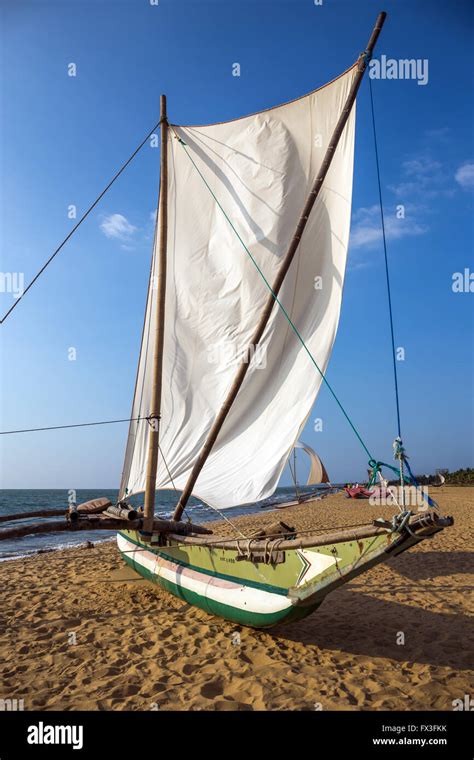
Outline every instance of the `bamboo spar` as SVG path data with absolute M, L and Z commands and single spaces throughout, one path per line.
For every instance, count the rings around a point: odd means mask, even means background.
M 160 103 L 161 143 L 159 207 L 158 211 L 159 239 L 158 271 L 157 278 L 157 306 L 154 341 L 153 381 L 151 407 L 148 420 L 150 424 L 144 506 L 144 533 L 152 534 L 153 526 L 159 442 L 159 432 L 161 405 L 164 332 L 167 258 L 167 207 L 168 185 L 168 157 L 167 153 L 168 129 L 166 102 L 166 96 L 161 94 Z
M 0 530 L 0 541 L 32 535 L 48 533 L 104 530 L 116 532 L 122 530 L 142 532 L 144 526 L 142 518 L 132 519 L 124 519 L 106 513 L 102 514 L 88 514 L 72 523 L 65 520 L 46 521 L 41 523 L 32 523 L 10 527 Z M 153 519 L 152 524 L 153 532 L 181 535 L 212 535 L 212 530 L 198 525 L 161 519 Z
M 378 16 L 366 49 L 359 57 L 357 71 L 345 104 L 333 133 L 320 169 L 307 199 L 291 242 L 280 268 L 257 327 L 244 356 L 250 357 L 260 341 L 275 304 L 275 298 L 279 292 L 295 255 L 311 211 L 322 186 L 341 136 L 352 108 L 363 77 L 386 17 L 386 12 L 381 12 Z M 188 500 L 193 491 L 196 482 L 215 443 L 221 429 L 245 378 L 250 362 L 243 361 L 239 368 L 226 398 L 209 432 L 206 440 L 196 461 L 174 512 L 173 519 L 180 520 Z

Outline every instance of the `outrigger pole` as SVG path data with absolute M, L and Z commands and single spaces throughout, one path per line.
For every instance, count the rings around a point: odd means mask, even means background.
M 158 212 L 159 240 L 157 283 L 157 301 L 156 320 L 154 328 L 154 347 L 152 395 L 148 421 L 150 425 L 145 492 L 143 533 L 151 535 L 153 530 L 157 467 L 158 461 L 160 416 L 161 410 L 163 355 L 165 311 L 167 256 L 167 236 L 168 164 L 168 127 L 166 101 L 166 96 L 161 94 L 160 105 L 161 143 L 159 205 Z
M 0 516 L 0 523 L 12 521 L 21 523 L 12 527 L 8 525 L 0 530 L 0 540 L 9 540 L 29 535 L 67 531 L 104 530 L 110 531 L 125 530 L 134 530 L 140 532 L 144 529 L 144 521 L 141 514 L 132 508 L 122 504 L 115 506 L 106 496 L 77 505 L 72 503 L 67 509 L 45 509 Z M 188 523 L 159 519 L 154 518 L 152 522 L 152 529 L 154 533 L 169 533 L 181 535 L 199 534 L 204 535 L 211 535 L 213 531 L 205 527 Z M 62 520 L 44 521 L 37 523 L 24 522 L 34 517 L 62 517 Z
M 243 383 L 250 364 L 249 358 L 254 355 L 255 348 L 260 341 L 273 309 L 277 297 L 297 250 L 311 211 L 321 189 L 343 131 L 348 119 L 361 83 L 387 15 L 382 11 L 378 16 L 366 49 L 360 54 L 356 73 L 343 109 L 333 133 L 320 169 L 307 199 L 291 242 L 272 287 L 258 325 L 252 338 L 226 398 L 209 432 L 206 440 L 196 461 L 174 512 L 173 519 L 179 521 L 198 478 L 214 445 L 227 416 Z

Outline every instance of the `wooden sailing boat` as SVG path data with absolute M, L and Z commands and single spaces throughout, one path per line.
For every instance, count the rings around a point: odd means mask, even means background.
M 331 590 L 376 564 L 409 548 L 450 523 L 431 511 L 412 516 L 407 510 L 389 521 L 324 535 L 298 535 L 285 526 L 255 537 L 224 538 L 156 532 L 153 528 L 155 488 L 183 489 L 173 517 L 179 524 L 191 493 L 220 510 L 271 496 L 291 451 L 309 415 L 325 371 L 337 329 L 349 235 L 356 95 L 385 18 L 384 12 L 378 18 L 366 49 L 350 69 L 326 86 L 296 101 L 233 121 L 205 126 L 182 127 L 168 123 L 164 96 L 161 102 L 161 180 L 157 231 L 132 415 L 124 465 L 119 498 L 145 491 L 144 523 L 141 530 L 121 530 L 116 540 L 124 560 L 138 572 L 189 603 L 236 622 L 258 627 L 301 618 L 314 611 Z M 222 349 L 230 343 L 237 361 L 231 361 Z M 211 346 L 219 360 L 214 365 L 207 355 Z M 324 282 L 321 290 L 314 289 L 317 276 Z
M 104 501 L 69 509 L 67 522 L 52 526 L 29 526 L 1 531 L 0 538 L 52 530 L 119 529 L 117 540 L 121 556 L 134 570 L 189 603 L 238 623 L 261 627 L 301 618 L 315 610 L 331 590 L 448 526 L 453 522 L 430 509 L 414 515 L 404 508 L 390 520 L 332 532 L 299 533 L 280 523 L 253 536 L 215 536 L 207 529 L 181 520 L 191 493 L 219 510 L 268 498 L 274 493 L 283 469 L 308 418 L 325 373 L 336 334 L 342 296 L 350 222 L 356 96 L 385 18 L 384 12 L 378 18 L 367 47 L 353 66 L 331 83 L 295 101 L 230 122 L 196 127 L 169 124 L 164 95 L 161 99 L 161 170 L 159 208 L 141 349 L 118 505 Z M 155 517 L 155 490 L 171 488 L 182 492 L 171 521 Z M 144 492 L 144 513 L 133 511 L 126 499 Z

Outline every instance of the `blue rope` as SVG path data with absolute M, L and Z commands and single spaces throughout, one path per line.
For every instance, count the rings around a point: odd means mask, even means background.
M 428 504 L 431 507 L 439 510 L 439 505 L 427 494 L 421 488 L 422 497 Z M 416 478 L 413 474 L 407 459 L 405 458 L 404 462 L 406 467 L 407 468 L 412 481 L 414 485 L 417 489 L 421 489 L 420 488 L 419 484 Z
M 385 225 L 383 207 L 381 185 L 378 151 L 372 87 L 371 80 L 369 76 L 369 83 L 373 131 L 376 163 L 378 184 L 379 199 L 381 218 L 386 278 L 388 301 L 390 321 L 392 352 L 393 368 L 395 392 L 398 436 L 401 440 L 402 437 L 401 432 L 400 411 L 398 381 L 395 344 L 393 319 L 391 293 L 386 240 Z
M 359 57 L 364 63 L 364 64 L 366 68 L 369 64 L 372 58 L 372 52 L 367 49 L 361 53 Z

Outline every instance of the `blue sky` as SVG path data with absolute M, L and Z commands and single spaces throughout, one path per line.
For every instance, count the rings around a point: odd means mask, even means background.
M 154 7 L 148 0 L 118 1 L 7 2 L 2 2 L 1 272 L 23 272 L 27 282 L 73 225 L 67 209 L 73 203 L 81 214 L 158 119 L 160 93 L 167 93 L 170 120 L 176 123 L 204 123 L 228 119 L 292 99 L 328 81 L 350 65 L 364 47 L 381 3 L 368 1 L 308 0 L 243 2 L 162 0 Z M 473 10 L 470 2 L 400 0 L 383 4 L 389 15 L 376 52 L 395 59 L 412 58 L 428 61 L 428 83 L 420 86 L 416 80 L 373 80 L 393 292 L 396 344 L 405 349 L 405 360 L 398 362 L 404 441 L 416 472 L 443 468 L 473 466 L 473 401 L 472 292 L 452 292 L 453 272 L 473 271 Z M 2 371 L 1 430 L 125 417 L 129 415 L 142 325 L 159 173 L 159 150 L 145 148 L 1 328 Z M 341 322 L 327 376 L 376 456 L 389 462 L 396 429 L 387 307 L 367 80 L 359 94 L 351 243 Z M 125 425 L 5 437 L 1 440 L 2 488 L 118 487 L 127 431 Z M 367 459 L 329 394 L 322 389 L 303 438 L 320 452 L 333 481 L 363 478 Z M 1 314 L 12 304 L 12 293 L 0 293 Z M 405 206 L 405 220 L 395 219 L 397 204 Z M 231 76 L 234 62 L 241 63 L 241 77 Z M 314 432 L 314 418 L 323 419 L 323 431 Z M 76 77 L 67 76 L 69 63 L 76 63 Z M 71 346 L 76 350 L 76 361 L 67 358 Z

